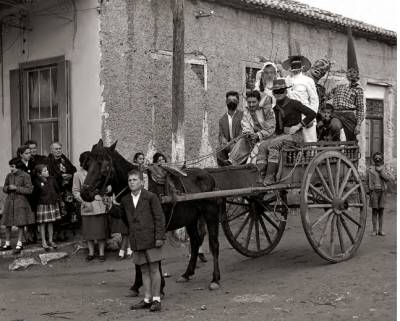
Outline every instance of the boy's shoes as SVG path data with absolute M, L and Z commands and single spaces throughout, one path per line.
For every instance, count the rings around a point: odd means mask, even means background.
M 387 234 L 383 232 L 378 232 L 377 236 L 378 235 L 380 236 L 384 236 Z
M 99 257 L 99 261 L 102 262 L 106 261 L 105 260 L 105 256 L 104 255 L 100 255 Z
M 161 302 L 159 301 L 153 301 L 150 307 L 150 311 L 153 312 L 157 312 L 161 311 Z
M 152 302 L 146 302 L 143 300 L 139 302 L 140 303 L 135 304 L 130 307 L 131 310 L 146 309 L 151 307 L 152 306 Z
M 5 245 L 1 247 L 0 251 L 4 251 L 11 250 L 12 249 L 11 245 Z
M 207 262 L 208 261 L 204 253 L 199 253 L 198 256 L 201 262 Z

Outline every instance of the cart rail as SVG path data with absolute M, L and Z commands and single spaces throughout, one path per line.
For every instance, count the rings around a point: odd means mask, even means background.
M 266 193 L 270 191 L 282 190 L 300 188 L 302 183 L 281 183 L 267 186 L 253 187 L 225 190 L 221 190 L 208 192 L 185 194 L 178 194 L 175 196 L 162 196 L 161 199 L 162 203 L 170 203 L 196 200 L 222 198 L 234 196 L 246 196 L 259 194 Z

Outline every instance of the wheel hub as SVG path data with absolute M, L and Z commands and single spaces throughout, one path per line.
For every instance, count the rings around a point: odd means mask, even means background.
M 343 200 L 335 197 L 333 200 L 332 206 L 333 210 L 336 214 L 339 214 L 344 210 L 348 209 L 349 206 L 347 200 Z

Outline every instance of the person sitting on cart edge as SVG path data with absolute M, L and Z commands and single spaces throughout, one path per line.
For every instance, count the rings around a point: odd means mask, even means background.
M 259 91 L 251 91 L 246 94 L 247 105 L 243 113 L 243 117 L 241 122 L 242 128 L 242 137 L 235 143 L 229 156 L 229 162 L 233 165 L 237 165 L 244 164 L 247 160 L 251 152 L 257 154 L 259 143 L 273 135 L 275 128 L 275 119 L 273 110 L 268 106 L 260 106 L 261 96 Z M 257 152 L 253 151 L 253 149 L 257 149 Z
M 159 265 L 163 257 L 162 247 L 165 239 L 165 219 L 160 201 L 156 195 L 144 189 L 143 172 L 139 169 L 134 169 L 128 173 L 128 185 L 131 192 L 121 198 L 121 218 L 127 226 L 131 245 L 133 250 L 133 259 L 135 264 L 140 265 L 142 273 L 145 296 L 143 300 L 131 307 L 132 310 L 150 308 L 151 312 L 161 311 L 161 300 L 160 293 L 161 275 L 159 269 Z
M 287 89 L 288 87 L 284 79 L 276 79 L 273 84 L 272 90 L 277 102 L 273 109 L 275 114 L 276 124 L 275 135 L 272 137 L 261 143 L 257 159 L 257 164 L 260 174 L 260 181 L 264 178 L 263 185 L 269 185 L 275 183 L 275 178 L 278 168 L 279 157 L 284 141 L 300 142 L 304 141 L 301 129 L 306 127 L 313 122 L 316 116 L 315 112 L 298 101 L 287 97 Z M 304 115 L 305 119 L 302 119 L 302 115 Z
M 241 122 L 243 116 L 243 112 L 237 109 L 239 102 L 239 93 L 235 91 L 228 91 L 226 94 L 226 98 L 227 112 L 220 118 L 219 123 L 219 133 L 218 137 L 220 146 L 226 146 L 225 148 L 217 152 L 217 161 L 219 166 L 224 166 L 229 165 L 228 158 L 231 151 L 233 147 L 233 143 L 229 144 L 227 143 L 231 142 L 242 133 L 242 129 Z

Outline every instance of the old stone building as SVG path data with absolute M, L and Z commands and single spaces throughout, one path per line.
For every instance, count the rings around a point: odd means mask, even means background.
M 80 153 L 88 148 L 102 136 L 108 144 L 118 139 L 118 150 L 130 160 L 135 152 L 142 151 L 150 155 L 156 150 L 171 155 L 171 87 L 172 53 L 172 15 L 169 0 L 66 0 L 24 1 L 14 0 L 0 5 L 0 12 L 2 31 L 1 79 L 0 156 L 0 179 L 2 183 L 8 168 L 7 162 L 20 144 L 28 138 L 38 139 L 42 153 L 47 153 L 51 140 L 62 140 L 66 154 L 76 163 Z M 312 61 L 321 58 L 327 58 L 335 63 L 325 84 L 330 87 L 338 81 L 343 81 L 346 64 L 347 39 L 345 32 L 347 25 L 352 27 L 361 75 L 361 82 L 366 94 L 367 120 L 363 125 L 360 143 L 362 152 L 361 171 L 373 151 L 381 149 L 389 161 L 394 163 L 396 156 L 396 33 L 291 1 L 259 0 L 186 0 L 185 5 L 185 122 L 186 158 L 191 159 L 210 152 L 217 146 L 218 119 L 225 111 L 225 91 L 234 90 L 244 93 L 254 80 L 255 73 L 266 59 L 280 62 L 288 57 L 290 41 L 296 40 L 300 45 L 302 53 Z M 210 158 L 202 165 L 213 165 L 215 160 Z
M 280 62 L 287 58 L 291 41 L 295 40 L 300 44 L 302 53 L 312 61 L 323 57 L 335 62 L 332 70 L 325 85 L 330 88 L 339 81 L 345 81 L 347 50 L 346 26 L 351 26 L 353 30 L 361 76 L 361 83 L 365 90 L 367 109 L 367 119 L 362 129 L 360 145 L 362 152 L 361 170 L 365 169 L 365 158 L 369 159 L 372 151 L 383 150 L 390 161 L 396 157 L 395 129 L 396 125 L 396 34 L 392 32 L 290 1 L 185 1 L 185 108 L 186 158 L 191 159 L 207 153 L 217 145 L 218 118 L 225 112 L 224 95 L 227 90 L 236 90 L 242 93 L 251 83 L 255 73 L 261 66 L 264 59 Z M 104 87 L 102 96 L 106 111 L 103 132 L 108 142 L 119 139 L 119 148 L 127 155 L 139 150 L 147 151 L 160 150 L 169 154 L 171 147 L 171 91 L 172 15 L 169 1 L 112 1 L 103 3 L 100 28 L 102 55 L 100 80 Z

